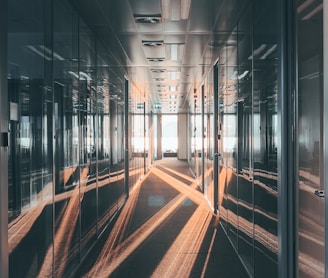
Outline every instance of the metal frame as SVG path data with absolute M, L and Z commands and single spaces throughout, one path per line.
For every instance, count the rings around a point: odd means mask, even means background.
M 124 159 L 125 159 L 124 163 L 125 167 L 125 179 L 124 184 L 125 182 L 125 188 L 126 198 L 130 197 L 129 196 L 129 82 L 126 78 L 125 83 L 125 89 L 124 100 L 125 98 L 124 105 L 124 151 L 125 155 Z
M 219 80 L 219 68 L 218 63 L 216 63 L 213 68 L 214 96 L 214 149 L 214 198 L 213 202 L 214 201 L 213 205 L 214 209 L 214 213 L 217 213 L 218 209 L 218 182 L 219 168 L 218 170 L 219 164 L 219 156 L 220 156 L 218 148 L 218 144 L 219 128 L 218 129 L 219 121 L 219 111 L 218 98 L 219 94 L 218 90 L 219 90 L 218 86 Z
M 201 190 L 204 194 L 205 188 L 205 155 L 204 157 L 205 149 L 205 144 L 204 140 L 207 140 L 207 135 L 206 138 L 204 137 L 205 131 L 204 121 L 205 119 L 205 92 L 204 85 L 202 85 L 201 88 L 201 100 L 202 98 L 201 106 L 202 106 L 201 110 L 202 116 L 201 115 L 202 120 L 201 125 L 202 135 L 201 133 L 202 139 L 202 148 L 201 167 L 202 167 L 201 174 L 202 172 L 201 179 Z
M 278 42 L 279 46 L 278 67 L 278 120 L 280 128 L 278 160 L 278 236 L 279 243 L 278 266 L 278 273 L 279 277 L 296 277 L 296 227 L 297 219 L 296 208 L 297 194 L 295 178 L 296 178 L 295 165 L 295 153 L 296 148 L 294 140 L 295 136 L 295 78 L 295 71 L 296 67 L 295 56 L 295 14 L 294 1 L 288 1 L 280 0 L 278 3 L 279 16 L 279 35 Z
M 9 277 L 8 263 L 9 259 L 8 258 L 8 117 L 7 72 L 7 36 L 8 28 L 7 24 L 8 8 L 8 4 L 7 0 L 1 1 L 0 22 L 0 39 L 1 43 L 0 50 L 0 107 L 0 136 L 1 134 L 0 143 L 0 167 L 1 171 L 0 180 L 0 235 L 0 268 L 1 270 L 0 277 Z
M 327 80 L 328 76 L 328 53 L 327 49 L 328 45 L 328 0 L 323 0 L 323 20 L 324 24 L 323 29 L 323 36 L 324 48 L 323 46 L 324 51 L 323 56 L 324 56 L 323 67 L 324 92 L 323 97 L 323 138 L 324 138 L 323 145 L 323 155 L 324 159 L 323 163 L 324 163 L 323 169 L 327 169 L 328 165 L 328 128 L 324 128 L 328 126 L 328 98 L 326 93 L 328 90 L 328 84 Z M 328 186 L 327 182 L 328 178 L 328 171 L 324 171 L 324 186 L 325 194 L 325 212 L 324 210 L 325 216 L 325 277 L 328 278 L 328 268 L 327 270 L 328 262 L 328 247 L 326 243 L 328 242 L 328 232 L 327 234 L 328 226 L 328 222 L 326 216 L 328 213 Z
M 8 266 L 8 195 L 8 111 L 7 66 L 7 37 L 8 27 L 7 23 L 8 11 L 8 4 L 7 0 L 1 2 L 0 21 L 0 39 L 1 43 L 0 50 L 0 72 L 0 133 L 1 136 L 0 141 L 0 167 L 1 171 L 0 182 L 0 208 L 1 210 L 0 217 L 0 277 L 9 277 Z

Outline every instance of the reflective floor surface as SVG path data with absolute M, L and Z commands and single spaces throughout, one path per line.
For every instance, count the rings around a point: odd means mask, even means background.
M 132 191 L 128 200 L 113 227 L 104 234 L 82 265 L 76 277 L 223 277 L 248 277 L 248 276 L 220 225 L 218 219 L 212 212 L 205 198 L 198 188 L 186 162 L 180 161 L 175 158 L 167 158 L 154 164 L 142 183 Z

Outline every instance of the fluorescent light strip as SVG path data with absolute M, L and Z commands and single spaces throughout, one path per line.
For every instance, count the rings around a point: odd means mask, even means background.
M 175 60 L 174 61 L 178 60 L 178 45 L 174 44 L 172 44 L 171 47 L 171 60 Z
M 190 17 L 189 16 L 191 4 L 191 0 L 163 0 L 161 1 L 162 11 L 162 15 L 163 19 L 168 20 L 175 20 L 173 21 L 182 20 L 186 20 Z
M 308 0 L 303 3 L 297 8 L 297 12 L 298 14 L 302 12 L 303 11 L 315 1 L 313 0 Z
M 319 5 L 309 13 L 301 19 L 304 20 L 308 20 L 314 16 L 315 15 L 322 10 L 323 10 L 323 4 L 321 4 Z
M 190 7 L 191 5 L 191 0 L 181 0 L 181 19 L 185 20 L 189 18 Z
M 78 79 L 79 79 L 79 75 L 77 73 L 70 71 L 68 71 L 69 74 Z
M 161 1 L 162 11 L 162 18 L 165 20 L 171 20 L 171 0 L 163 0 Z
M 31 45 L 29 45 L 25 46 L 36 54 L 40 56 L 48 61 L 51 61 L 51 58 L 47 56 L 43 53 L 37 49 L 33 46 Z
M 172 92 L 175 92 L 177 90 L 177 86 L 170 86 L 170 89 L 168 89 Z
M 48 48 L 43 45 L 40 45 L 38 46 L 48 54 L 51 55 L 53 55 L 53 57 L 61 61 L 64 61 L 65 59 L 57 53 L 55 52 L 53 52 Z
M 171 1 L 171 6 L 170 4 L 171 12 L 171 20 L 177 21 L 181 19 L 181 4 L 180 0 L 174 0 L 176 1 Z
M 246 75 L 250 72 L 246 70 L 247 71 L 245 71 L 240 75 L 238 76 L 238 80 L 240 80 L 246 77 Z
M 249 56 L 248 60 L 249 58 L 249 60 L 253 58 L 253 57 L 258 55 L 266 48 L 267 44 L 262 44 L 262 45 L 258 47 L 258 48 L 253 51 L 253 55 Z
M 275 44 L 265 52 L 265 53 L 259 58 L 263 60 L 267 58 L 267 56 L 268 56 L 276 50 L 277 46 L 277 44 Z

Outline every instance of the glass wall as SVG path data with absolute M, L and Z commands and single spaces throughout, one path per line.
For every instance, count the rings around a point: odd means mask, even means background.
M 9 267 L 10 277 L 65 277 L 75 269 L 126 199 L 124 172 L 124 97 L 125 85 L 124 74 L 106 48 L 77 14 L 67 1 L 36 1 L 29 3 L 19 0 L 9 1 L 8 42 L 8 104 L 10 112 L 9 186 L 8 191 L 9 209 Z
M 202 157 L 201 159 L 202 151 L 202 142 L 203 138 L 202 133 L 202 120 L 203 118 L 201 112 L 201 106 L 202 108 L 201 100 L 195 99 L 194 105 L 190 108 L 191 112 L 189 116 L 189 126 L 190 128 L 189 133 L 192 136 L 191 141 L 190 165 L 193 172 L 199 184 L 201 184 L 202 176 Z
M 296 0 L 297 15 L 298 81 L 298 92 L 297 97 L 298 115 L 297 119 L 298 131 L 298 199 L 298 248 L 297 252 L 298 262 L 297 268 L 299 277 L 325 277 L 325 216 L 324 209 L 325 205 L 324 190 L 323 142 L 324 137 L 323 114 L 323 100 L 324 96 L 323 92 L 323 26 L 323 0 L 311 1 Z
M 276 26 L 277 10 L 276 1 L 267 1 L 249 0 L 235 28 L 227 38 L 220 54 L 218 75 L 219 85 L 219 133 L 218 140 L 219 152 L 221 156 L 218 169 L 219 177 L 218 199 L 220 220 L 230 240 L 251 276 L 256 277 L 278 277 L 278 228 L 277 207 L 278 203 L 277 174 L 277 71 L 278 39 Z
M 278 63 L 278 33 L 277 26 L 278 14 L 276 1 L 260 1 L 254 1 L 253 8 L 253 16 L 254 20 L 253 35 L 253 114 L 252 118 L 253 126 L 252 134 L 253 138 L 252 149 L 253 147 L 253 185 L 254 189 L 253 202 L 254 210 L 253 214 L 254 224 L 254 273 L 256 277 L 261 277 L 270 273 L 270 277 L 277 277 L 278 243 L 278 204 L 277 200 L 278 196 L 278 187 L 277 183 L 278 177 L 277 164 L 278 142 L 277 137 L 281 127 L 277 125 L 278 105 L 278 93 L 277 89 L 278 77 L 277 73 Z
M 205 196 L 211 205 L 214 207 L 214 181 L 213 177 L 214 149 L 214 142 L 215 138 L 214 133 L 214 105 L 213 82 L 213 71 L 211 70 L 208 75 L 204 84 L 204 103 L 203 108 L 204 106 L 203 120 L 203 133 L 204 147 L 203 154 L 204 158 L 203 177 L 203 182 L 202 186 Z

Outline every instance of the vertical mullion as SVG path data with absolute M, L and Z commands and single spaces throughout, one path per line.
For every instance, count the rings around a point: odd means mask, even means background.
M 279 16 L 279 32 L 280 36 L 278 39 L 279 44 L 278 85 L 278 109 L 280 132 L 280 148 L 278 154 L 278 233 L 279 242 L 278 269 L 279 277 L 296 277 L 296 264 L 295 247 L 296 235 L 295 231 L 296 227 L 296 200 L 295 196 L 296 187 L 295 178 L 296 174 L 295 169 L 295 145 L 294 141 L 295 129 L 294 107 L 295 77 L 294 79 L 296 65 L 294 57 L 295 32 L 294 17 L 294 1 L 285 1 L 281 0 L 278 4 Z
M 125 174 L 125 188 L 126 198 L 130 197 L 129 196 L 129 138 L 129 110 L 129 104 L 128 106 L 129 100 L 129 81 L 125 79 L 125 83 L 124 108 L 124 150 L 125 158 L 124 156 Z
M 213 203 L 214 208 L 214 212 L 217 213 L 218 207 L 218 170 L 219 172 L 218 165 L 219 155 L 218 150 L 218 137 L 219 133 L 218 128 L 219 121 L 218 120 L 218 107 L 219 109 L 218 102 L 218 85 L 219 79 L 218 81 L 219 73 L 219 68 L 218 64 L 216 64 L 213 71 L 214 77 L 213 79 L 214 83 L 214 132 L 213 137 L 214 135 L 214 201 L 214 205 Z
M 201 90 L 201 95 L 202 93 L 201 100 L 202 100 L 201 105 L 202 105 L 201 112 L 201 128 L 202 132 L 201 136 L 202 140 L 202 160 L 201 165 L 202 169 L 201 172 L 202 176 L 201 189 L 204 194 L 205 180 L 205 156 L 204 158 L 205 150 L 205 144 L 204 140 L 207 140 L 207 135 L 206 138 L 204 137 L 205 131 L 204 118 L 205 120 L 205 97 L 204 86 L 206 85 L 202 85 Z
M 8 27 L 7 23 L 8 13 L 8 4 L 7 0 L 1 2 L 0 19 L 0 41 L 2 42 L 0 48 L 0 70 L 0 136 L 1 134 L 0 143 L 0 167 L 1 171 L 0 180 L 0 207 L 1 211 L 0 216 L 0 264 L 1 274 L 4 278 L 9 276 L 8 264 L 8 149 L 8 100 L 7 77 L 7 39 Z
M 323 0 L 323 23 L 324 21 L 323 28 L 323 44 L 324 42 L 323 51 L 324 49 L 323 57 L 324 61 L 323 68 L 323 79 L 324 85 L 323 83 L 324 88 L 323 101 L 324 105 L 323 110 L 323 139 L 324 137 L 323 148 L 324 164 L 323 169 L 327 169 L 328 165 L 328 129 L 324 127 L 328 127 L 328 110 L 327 112 L 328 104 L 328 98 L 326 92 L 328 92 L 328 50 L 327 52 L 328 42 L 328 0 Z M 328 262 L 328 247 L 326 243 L 328 242 L 328 222 L 325 217 L 325 260 L 325 277 L 328 278 L 328 268 L 327 270 Z M 327 185 L 328 177 L 328 171 L 324 171 L 323 181 L 325 193 L 325 199 L 324 216 L 328 215 L 328 183 Z

